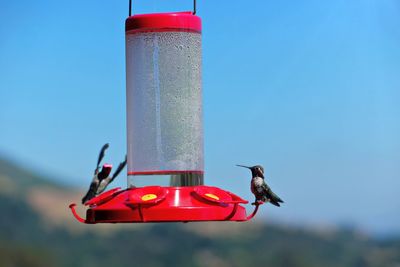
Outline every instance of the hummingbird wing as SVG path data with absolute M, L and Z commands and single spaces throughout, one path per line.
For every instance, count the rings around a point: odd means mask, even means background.
M 112 182 L 119 174 L 124 168 L 126 166 L 127 162 L 127 156 L 125 156 L 125 160 L 119 164 L 116 170 L 112 176 L 110 182 Z
M 264 181 L 263 185 L 262 186 L 264 191 L 264 195 L 267 199 L 272 204 L 279 207 L 281 205 L 278 203 L 284 203 L 282 199 L 278 197 Z
M 104 157 L 105 153 L 105 152 L 109 147 L 109 143 L 105 143 L 107 144 L 104 144 L 100 151 L 98 158 L 97 165 L 95 171 L 95 176 L 98 173 L 99 169 L 100 162 L 101 162 Z

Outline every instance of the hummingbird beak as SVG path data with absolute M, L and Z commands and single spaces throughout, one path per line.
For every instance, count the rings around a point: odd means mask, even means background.
M 252 168 L 247 166 L 241 165 L 235 165 L 237 166 L 246 168 L 250 169 Z

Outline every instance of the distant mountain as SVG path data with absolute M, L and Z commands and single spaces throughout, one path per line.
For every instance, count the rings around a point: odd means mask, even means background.
M 62 225 L 67 227 L 74 228 L 73 220 L 70 216 L 69 211 L 66 207 L 68 202 L 74 201 L 78 201 L 82 194 L 83 193 L 73 188 L 62 185 L 43 177 L 4 158 L 0 158 L 0 196 L 11 198 L 24 204 L 29 206 L 29 208 L 39 215 L 44 220 L 45 220 L 48 227 L 56 225 L 58 226 Z
M 316 266 L 391 266 L 396 267 L 400 266 L 400 239 L 384 240 L 375 240 L 356 231 L 339 229 L 313 230 L 250 222 L 244 223 L 176 223 L 164 224 L 82 225 L 73 219 L 68 208 L 69 202 L 79 202 L 82 192 L 56 184 L 47 180 L 4 159 L 0 159 L 0 209 L 2 213 L 0 221 L 0 266 L 75 266 L 96 267 L 121 265 L 140 266 L 206 266 L 273 266 L 277 267 Z
M 19 192 L 25 192 L 33 187 L 42 186 L 51 186 L 57 188 L 61 188 L 61 186 L 36 174 L 31 171 L 20 166 L 7 159 L 0 157 L 0 192 L 10 192 L 16 193 L 17 188 Z

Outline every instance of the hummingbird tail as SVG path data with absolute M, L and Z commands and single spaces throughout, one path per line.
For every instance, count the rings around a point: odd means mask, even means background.
M 277 201 L 271 200 L 270 199 L 270 203 L 278 207 L 280 207 L 280 205 Z
M 272 194 L 269 198 L 269 202 L 274 205 L 278 207 L 280 207 L 280 204 L 278 203 L 284 203 L 284 201 L 277 196 L 278 195 Z

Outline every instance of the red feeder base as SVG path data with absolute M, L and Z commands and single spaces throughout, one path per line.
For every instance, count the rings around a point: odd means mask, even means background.
M 147 186 L 148 187 L 134 188 L 123 190 L 119 188 L 110 190 L 94 198 L 85 204 L 91 207 L 87 210 L 86 219 L 81 218 L 75 211 L 76 204 L 69 205 L 73 214 L 78 221 L 89 224 L 100 223 L 129 223 L 152 222 L 179 222 L 202 221 L 246 221 L 251 219 L 256 213 L 258 209 L 258 204 L 250 216 L 246 216 L 246 209 L 241 205 L 249 202 L 230 192 L 214 187 L 207 186 L 173 187 Z

